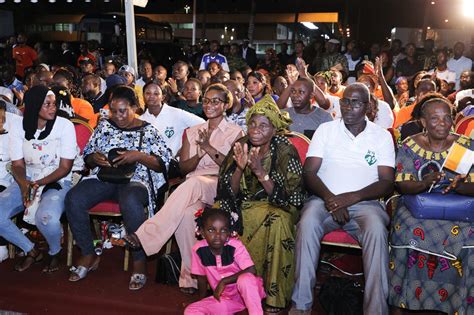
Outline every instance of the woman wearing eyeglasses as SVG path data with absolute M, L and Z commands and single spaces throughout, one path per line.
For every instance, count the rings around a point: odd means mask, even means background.
M 214 203 L 218 178 L 219 168 L 227 154 L 231 149 L 236 139 L 243 137 L 243 132 L 240 127 L 224 120 L 224 113 L 233 103 L 233 96 L 226 87 L 221 84 L 215 84 L 208 87 L 203 99 L 203 110 L 208 119 L 205 123 L 194 126 L 186 130 L 186 135 L 180 153 L 180 168 L 186 179 L 169 197 L 164 205 L 155 216 L 146 221 L 136 232 L 125 237 L 126 241 L 131 248 L 138 248 L 142 247 L 147 255 L 157 254 L 174 233 L 181 253 L 182 263 L 179 284 L 182 292 L 190 294 L 195 293 L 197 286 L 196 280 L 191 278 L 191 258 L 192 248 L 196 241 L 195 234 L 195 214 L 197 210 Z
M 297 211 L 304 201 L 304 194 L 302 178 L 303 169 L 296 149 L 283 134 L 291 122 L 287 113 L 282 113 L 270 96 L 266 95 L 249 110 L 246 116 L 248 135 L 236 142 L 232 151 L 227 156 L 221 167 L 218 189 L 218 199 L 222 209 L 230 213 L 233 231 L 239 233 L 255 264 L 258 275 L 262 276 L 267 294 L 265 311 L 270 312 L 277 312 L 286 307 L 290 300 L 294 279 L 295 267 L 294 260 L 295 226 Z

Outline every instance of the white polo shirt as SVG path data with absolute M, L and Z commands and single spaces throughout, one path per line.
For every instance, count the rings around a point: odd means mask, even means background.
M 378 166 L 384 166 L 395 167 L 395 156 L 393 140 L 389 132 L 377 125 L 367 120 L 366 128 L 355 138 L 346 127 L 342 119 L 333 121 L 323 124 L 318 128 L 313 136 L 307 155 L 307 157 L 317 157 L 322 158 L 322 164 L 317 174 L 332 193 L 337 195 L 343 193 L 355 191 L 362 189 L 379 180 L 378 173 Z
M 458 90 L 460 87 L 460 77 L 462 72 L 465 71 L 471 71 L 472 67 L 472 61 L 471 59 L 464 56 L 462 56 L 458 59 L 451 58 L 447 63 L 448 68 L 456 73 L 455 81 L 456 83 L 455 89 Z
M 203 119 L 193 114 L 177 108 L 172 107 L 164 103 L 163 106 L 158 116 L 151 115 L 148 110 L 139 118 L 153 125 L 160 133 L 167 146 L 171 149 L 173 156 L 176 156 L 182 145 L 182 137 L 185 129 L 205 122 Z

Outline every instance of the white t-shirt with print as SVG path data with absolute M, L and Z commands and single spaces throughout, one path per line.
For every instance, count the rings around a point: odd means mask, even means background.
M 173 156 L 176 156 L 182 145 L 182 137 L 185 129 L 205 122 L 203 119 L 193 114 L 177 108 L 172 107 L 164 103 L 163 106 L 158 116 L 151 115 L 148 110 L 139 118 L 153 125 L 160 133 L 168 148 L 171 149 Z
M 343 120 L 341 119 L 320 125 L 313 136 L 307 153 L 307 157 L 318 157 L 322 159 L 322 164 L 317 174 L 330 191 L 334 194 L 338 194 L 360 190 L 379 180 L 378 173 L 378 166 L 384 166 L 395 167 L 395 156 L 393 140 L 389 132 L 377 125 L 367 120 L 366 128 L 358 135 L 355 138 L 346 127 Z
M 7 133 L 0 135 L 0 186 L 8 187 L 13 181 L 13 177 L 11 175 L 7 170 L 7 166 L 10 164 L 11 160 L 9 152 L 9 148 L 10 140 L 13 134 L 12 129 L 16 126 L 22 129 L 22 117 L 11 113 L 6 111 L 5 116 L 6 120 L 3 127 Z
M 42 140 L 38 140 L 39 135 L 44 130 L 39 130 L 35 133 L 34 138 L 28 141 L 25 138 L 25 132 L 22 125 L 13 127 L 9 150 L 10 156 L 12 161 L 24 159 L 26 166 L 26 170 L 27 176 L 34 180 L 38 180 L 47 176 L 56 170 L 59 166 L 61 158 L 74 160 L 79 150 L 77 144 L 75 130 L 73 124 L 68 120 L 61 117 L 57 117 L 50 134 Z M 70 174 L 61 180 L 71 180 L 71 174 Z

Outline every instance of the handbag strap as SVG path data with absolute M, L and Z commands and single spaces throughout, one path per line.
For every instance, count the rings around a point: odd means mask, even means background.
M 155 202 L 155 206 L 158 207 L 160 201 L 155 191 L 155 189 L 150 169 L 146 167 L 148 178 L 148 179 L 150 186 L 152 200 Z M 156 157 L 163 171 L 163 174 L 165 181 L 164 189 L 167 189 L 168 178 L 166 170 L 166 167 L 163 161 L 160 157 Z M 139 147 L 138 151 L 141 151 L 143 139 L 145 131 L 144 128 L 147 125 L 144 125 L 140 132 L 140 138 Z M 149 207 L 149 217 L 153 216 L 154 214 L 154 209 L 151 207 Z

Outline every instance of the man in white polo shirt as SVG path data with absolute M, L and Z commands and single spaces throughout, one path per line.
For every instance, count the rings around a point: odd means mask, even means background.
M 364 314 L 388 314 L 387 296 L 388 290 L 387 270 L 388 266 L 388 245 L 387 241 L 389 218 L 382 203 L 378 199 L 390 195 L 393 191 L 395 156 L 391 135 L 387 131 L 368 120 L 365 115 L 369 105 L 369 89 L 361 83 L 355 83 L 347 87 L 340 102 L 342 119 L 322 124 L 316 131 L 311 142 L 304 167 L 304 177 L 307 188 L 313 195 L 305 202 L 297 228 L 296 251 L 296 281 L 292 296 L 293 307 L 289 314 L 310 314 L 313 302 L 313 290 L 316 283 L 316 273 L 320 250 L 320 241 L 325 234 L 341 227 L 358 240 L 362 248 L 365 281 L 364 302 Z
M 455 84 L 455 90 L 458 90 L 460 86 L 460 76 L 463 71 L 472 71 L 472 60 L 464 56 L 463 55 L 465 49 L 465 45 L 461 42 L 457 42 L 454 46 L 453 52 L 454 56 L 447 63 L 448 69 L 456 73 Z
M 204 122 L 204 119 L 180 109 L 172 107 L 166 104 L 162 103 L 163 97 L 162 91 L 158 84 L 153 82 L 145 85 L 143 90 L 145 103 L 147 107 L 146 112 L 139 118 L 151 124 L 158 129 L 163 138 L 167 146 L 172 150 L 173 156 L 177 156 L 182 144 L 183 133 L 185 129 Z

